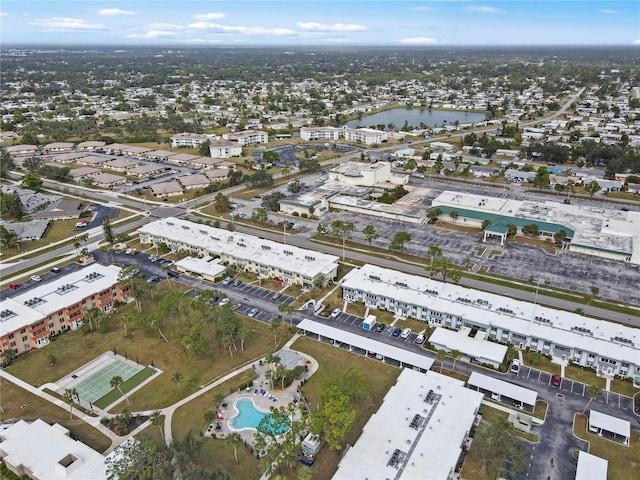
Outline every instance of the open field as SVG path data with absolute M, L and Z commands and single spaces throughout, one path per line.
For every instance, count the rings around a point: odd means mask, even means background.
M 0 421 L 9 423 L 13 420 L 21 419 L 27 421 L 32 421 L 39 418 L 49 423 L 59 423 L 70 431 L 72 436 L 100 452 L 105 451 L 111 444 L 111 440 L 96 429 L 76 417 L 70 418 L 69 409 L 65 410 L 47 401 L 28 392 L 8 381 L 0 378 L 0 407 Z M 20 408 L 26 404 L 26 408 Z
M 353 354 L 307 338 L 300 338 L 292 345 L 292 349 L 301 351 L 315 358 L 319 362 L 319 367 L 315 374 L 304 384 L 302 391 L 313 411 L 318 404 L 323 387 L 343 372 L 352 367 L 364 377 L 366 383 L 369 387 L 369 398 L 355 405 L 356 418 L 343 441 L 342 445 L 353 445 L 360 435 L 364 426 L 370 417 L 379 407 L 387 391 L 394 385 L 399 374 L 400 370 L 380 362 L 375 361 L 368 358 Z M 313 480 L 329 480 L 336 470 L 342 455 L 325 446 L 319 454 L 313 467 Z M 288 478 L 294 478 L 292 471 Z

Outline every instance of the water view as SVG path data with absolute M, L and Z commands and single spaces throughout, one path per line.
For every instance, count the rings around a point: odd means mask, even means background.
M 391 122 L 398 130 L 404 127 L 406 121 L 410 127 L 420 128 L 421 124 L 431 127 L 454 124 L 456 121 L 460 123 L 471 123 L 481 121 L 485 119 L 487 115 L 480 113 L 431 109 L 409 108 L 397 108 L 369 115 L 365 115 L 360 119 L 349 121 L 345 125 L 351 128 L 362 127 L 375 127 L 383 124 L 386 128 Z

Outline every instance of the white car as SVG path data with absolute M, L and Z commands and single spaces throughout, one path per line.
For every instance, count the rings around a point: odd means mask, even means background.
M 230 302 L 229 298 L 223 298 L 218 304 L 218 306 L 222 307 Z
M 248 314 L 248 316 L 252 318 L 256 316 L 258 314 L 259 310 L 257 308 L 252 308 Z
M 516 374 L 518 374 L 520 369 L 520 365 L 521 365 L 520 361 L 516 359 L 512 360 L 512 361 L 510 369 L 511 373 Z
M 41 281 L 41 277 L 37 275 L 33 275 L 32 277 L 31 275 L 31 280 L 33 280 L 35 282 L 39 282 Z
M 340 315 L 341 311 L 342 310 L 335 308 L 330 315 L 331 318 L 336 318 Z

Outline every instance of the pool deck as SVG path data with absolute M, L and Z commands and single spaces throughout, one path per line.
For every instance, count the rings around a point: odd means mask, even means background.
M 214 431 L 215 423 L 207 428 L 204 436 L 211 436 L 211 433 L 215 433 L 217 438 L 224 438 L 231 433 L 239 433 L 245 444 L 251 448 L 254 444 L 255 429 L 243 429 L 237 431 L 229 427 L 228 420 L 239 413 L 234 403 L 241 398 L 251 398 L 258 409 L 267 412 L 273 407 L 277 408 L 289 405 L 295 396 L 299 397 L 297 391 L 301 381 L 309 378 L 318 369 L 318 362 L 307 354 L 285 347 L 284 348 L 289 350 L 304 358 L 307 371 L 300 379 L 296 380 L 288 387 L 284 389 L 272 388 L 270 382 L 266 377 L 269 368 L 263 357 L 261 366 L 256 361 L 255 372 L 259 375 L 250 389 L 233 393 L 224 398 L 228 406 L 222 410 L 222 420 L 218 420 L 221 426 L 220 430 Z M 262 396 L 261 390 L 269 393 Z

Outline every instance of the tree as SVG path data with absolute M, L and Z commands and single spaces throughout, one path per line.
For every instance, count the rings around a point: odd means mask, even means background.
M 73 406 L 74 404 L 79 402 L 79 395 L 76 389 L 75 388 L 71 388 L 69 389 L 65 389 L 63 394 L 65 401 L 67 401 L 70 405 L 70 417 L 73 418 Z
M 165 273 L 168 284 L 171 289 L 172 287 L 171 281 L 169 275 L 169 270 L 171 270 L 171 264 L 166 262 L 162 262 L 164 263 L 161 263 L 161 268 Z
M 345 394 L 335 386 L 324 390 L 321 395 L 321 406 L 318 416 L 322 424 L 322 435 L 327 444 L 335 450 L 342 450 L 341 442 L 348 431 L 356 417 L 356 411 L 351 407 L 349 396 Z
M 502 478 L 514 478 L 527 467 L 528 455 L 527 450 L 511 432 L 512 427 L 505 418 L 499 418 L 492 422 L 482 421 L 474 438 L 474 445 L 483 463 L 483 469 L 491 480 Z
M 217 415 L 216 409 L 212 408 L 209 408 L 203 412 L 203 417 L 207 425 L 211 424 L 215 419 L 216 419 Z
M 211 143 L 210 140 L 204 141 L 206 142 L 201 143 L 198 149 L 199 155 L 207 157 L 211 156 L 210 147 Z
M 259 170 L 247 178 L 246 183 L 251 187 L 264 187 L 273 185 L 274 181 L 273 177 L 265 170 Z
M 435 208 L 428 211 L 427 216 L 429 219 L 429 223 L 432 224 L 436 223 L 440 215 L 442 215 L 443 211 L 438 207 Z
M 450 278 L 455 284 L 461 279 L 461 274 L 459 270 L 452 260 L 441 255 L 432 257 L 431 265 L 426 266 L 425 269 L 432 274 L 441 276 L 443 282 Z
M 602 189 L 596 180 L 592 181 L 584 187 L 585 191 L 589 193 L 592 198 L 597 192 L 598 192 Z
M 122 389 L 122 385 L 124 382 L 121 376 L 117 375 L 116 375 L 111 378 L 110 383 L 111 388 L 115 388 L 124 396 L 128 403 L 130 403 L 129 399 L 123 391 Z
M 411 235 L 407 232 L 401 231 L 396 233 L 390 243 L 389 248 L 392 251 L 400 251 L 402 254 L 406 249 L 405 243 L 411 240 Z
M 29 172 L 39 173 L 43 165 L 43 161 L 41 157 L 30 157 L 25 159 L 22 165 L 25 170 Z
M 380 237 L 379 236 L 376 232 L 375 227 L 372 225 L 367 225 L 363 230 L 362 232 L 367 240 L 371 246 L 373 240 L 374 240 Z
M 453 371 L 455 371 L 455 367 L 456 361 L 457 360 L 461 358 L 461 352 L 458 350 L 455 349 L 450 352 L 450 356 L 452 357 L 453 361 L 453 368 L 452 366 Z
M 29 171 L 23 176 L 21 184 L 21 188 L 29 189 L 38 192 L 42 187 L 43 182 L 40 176 L 36 172 Z
M 454 221 L 454 224 L 459 216 L 459 213 L 455 210 L 452 210 L 449 214 L 450 218 Z
M 254 211 L 251 218 L 252 221 L 263 224 L 267 222 L 269 218 L 269 215 L 267 211 L 263 208 L 258 208 L 254 210 Z
M 306 173 L 310 173 L 315 171 L 320 170 L 321 166 L 317 159 L 306 159 L 305 160 L 301 160 L 299 163 L 299 168 L 301 172 Z
M 114 239 L 112 230 L 109 219 L 108 217 L 105 217 L 103 221 L 103 228 L 104 238 L 108 243 L 112 244 L 114 243 Z
M 431 259 L 431 263 L 433 266 L 434 259 L 437 257 L 441 257 L 443 254 L 442 250 L 437 246 L 435 245 L 431 245 L 428 249 L 427 253 L 427 257 Z
M 22 206 L 22 202 L 18 193 L 19 192 L 13 191 L 15 192 L 8 193 L 0 192 L 0 211 L 2 212 L 3 218 L 9 217 L 18 220 L 22 219 L 23 213 Z
M 12 247 L 18 244 L 19 240 L 19 236 L 12 230 L 8 230 L 2 225 L 0 225 L 0 241 L 8 248 Z
M 292 326 L 293 325 L 292 320 L 293 314 L 295 311 L 295 307 L 293 307 L 293 305 L 282 302 L 278 306 L 278 310 L 281 314 L 286 315 L 290 318 L 290 322 Z
M 281 169 L 281 174 L 286 178 L 288 178 L 290 175 L 292 171 L 292 168 L 289 162 L 290 161 L 285 160 Z
M 282 320 L 278 317 L 273 317 L 271 321 L 270 328 L 269 327 L 270 332 L 274 335 L 274 347 L 277 347 L 278 343 L 278 336 L 280 333 L 282 325 Z
M 482 221 L 481 228 L 484 231 L 491 223 L 491 221 L 487 219 L 486 219 Z
M 439 349 L 437 352 L 437 359 L 440 364 L 440 372 L 441 374 L 444 366 L 444 361 L 446 358 L 446 351 L 443 349 Z
M 541 190 L 544 189 L 548 189 L 550 184 L 550 177 L 549 172 L 547 168 L 543 166 L 539 167 L 533 180 L 533 185 L 537 187 Z
M 234 432 L 234 433 L 229 434 L 226 438 L 226 442 L 233 447 L 236 464 L 238 464 L 237 447 L 242 444 L 243 444 L 243 440 L 240 434 Z
M 12 157 L 7 151 L 3 150 L 0 153 L 0 178 L 6 179 L 9 175 L 9 173 L 14 167 L 14 163 Z
M 227 196 L 219 192 L 215 196 L 213 204 L 216 212 L 221 213 L 228 211 L 230 206 L 230 202 Z
M 287 190 L 292 193 L 298 193 L 304 189 L 305 185 L 305 184 L 299 180 L 296 180 L 289 182 L 287 186 Z
M 206 341 L 202 333 L 202 325 L 193 325 L 182 339 L 182 344 L 185 356 L 195 359 L 202 360 L 206 349 Z
M 280 211 L 280 206 L 279 201 L 285 197 L 284 193 L 279 191 L 275 191 L 270 194 L 266 194 L 262 196 L 261 205 L 265 210 L 276 212 Z
M 517 234 L 518 230 L 518 226 L 512 223 L 508 223 L 510 224 L 507 224 L 508 229 L 507 232 L 507 237 L 510 238 L 514 237 Z
M 560 230 L 554 234 L 554 241 L 556 246 L 562 246 L 565 241 L 567 236 L 567 232 L 563 229 Z
M 600 396 L 602 392 L 602 388 L 600 386 L 593 384 L 591 384 L 587 386 L 586 391 L 587 395 L 589 398 L 589 400 L 586 405 L 582 413 L 583 414 L 584 414 L 590 405 L 592 401 Z
M 183 374 L 179 371 L 173 371 L 171 374 L 171 381 L 179 386 L 181 386 L 181 383 L 183 379 Z
M 50 366 L 55 366 L 57 362 L 57 357 L 56 355 L 52 353 L 48 353 L 47 356 L 47 360 Z
M 164 444 L 165 440 L 165 439 L 163 427 L 164 420 L 163 416 L 159 410 L 155 410 L 150 414 L 149 419 L 152 425 L 158 427 Z

